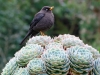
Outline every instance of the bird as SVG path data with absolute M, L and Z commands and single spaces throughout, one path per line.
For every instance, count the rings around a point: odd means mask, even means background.
M 30 22 L 30 27 L 26 35 L 22 41 L 21 41 L 20 45 L 22 45 L 28 37 L 32 37 L 37 35 L 39 33 L 44 36 L 44 34 L 45 36 L 44 31 L 46 31 L 51 28 L 54 24 L 54 13 L 53 15 L 52 11 L 54 7 L 55 6 L 49 7 L 51 6 L 43 6 L 45 7 L 41 7 L 43 8 L 37 13 L 35 15 L 31 23 Z

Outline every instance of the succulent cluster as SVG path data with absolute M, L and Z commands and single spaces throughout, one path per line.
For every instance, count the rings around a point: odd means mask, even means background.
M 84 45 L 83 41 L 78 38 L 80 37 L 76 37 L 73 35 L 66 34 L 62 35 L 58 35 L 60 36 L 54 38 L 54 41 L 57 42 L 63 43 L 61 44 L 63 45 L 65 49 L 70 47 L 73 46 L 80 45 L 78 46 L 83 46 Z
M 69 48 L 67 52 L 68 52 L 69 57 L 70 61 L 71 70 L 73 70 L 77 73 L 75 74 L 79 73 L 82 74 L 86 74 L 89 75 L 87 73 L 91 71 L 93 68 L 93 62 L 94 58 L 93 60 L 93 54 L 87 49 L 83 47 L 79 46 L 74 46 L 70 48 Z
M 14 72 L 18 67 L 15 56 L 14 58 L 13 58 L 8 62 L 3 70 L 3 71 L 1 75 L 10 75 L 14 73 Z
M 67 74 L 70 67 L 69 63 L 70 63 L 69 59 L 68 59 L 67 55 L 63 49 L 59 48 L 50 48 L 48 49 L 43 53 L 42 58 L 45 62 L 46 68 L 46 70 L 47 74 L 52 75 L 66 75 Z
M 100 75 L 100 58 L 97 58 L 94 62 L 93 75 Z
M 40 57 L 43 52 L 43 49 L 40 45 L 36 44 L 29 44 L 24 47 L 22 47 L 20 51 L 16 52 L 15 56 L 16 60 L 16 62 L 17 62 L 19 66 L 24 66 L 28 64 L 28 62 L 34 58 Z
M 30 75 L 27 69 L 25 68 L 19 68 L 16 70 L 15 71 L 12 75 Z
M 21 48 L 18 52 L 15 53 L 15 57 L 10 60 L 6 65 L 1 74 L 2 75 L 100 75 L 100 55 L 98 51 L 94 48 L 93 47 L 83 43 L 83 41 L 73 35 L 67 34 L 63 34 L 65 35 L 60 35 L 57 37 L 52 38 L 49 36 L 35 36 L 29 39 L 25 46 Z
M 42 46 L 43 47 L 51 42 L 52 42 L 52 40 L 50 36 L 32 36 L 34 37 L 30 38 L 26 44 L 38 44 Z
M 89 49 L 92 54 L 93 54 L 93 58 L 95 58 L 95 59 L 99 57 L 100 57 L 100 55 L 99 51 L 94 48 L 93 47 L 88 45 L 87 43 L 86 45 L 83 46 L 88 49 L 88 51 Z
M 46 69 L 46 67 L 44 61 L 40 58 L 35 58 L 31 60 L 27 66 L 27 68 L 30 73 L 31 74 L 35 74 L 33 75 L 45 73 Z

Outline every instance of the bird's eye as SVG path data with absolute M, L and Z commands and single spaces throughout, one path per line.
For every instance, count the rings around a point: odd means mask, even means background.
M 48 9 L 44 9 L 47 11 L 48 11 Z

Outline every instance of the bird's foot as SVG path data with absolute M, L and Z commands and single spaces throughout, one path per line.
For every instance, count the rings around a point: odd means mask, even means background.
M 46 36 L 45 35 L 41 30 L 40 33 L 42 36 Z

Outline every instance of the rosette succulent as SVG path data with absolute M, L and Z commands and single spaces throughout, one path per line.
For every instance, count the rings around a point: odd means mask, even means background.
M 54 38 L 54 41 L 57 42 L 63 43 L 61 44 L 63 45 L 65 49 L 70 47 L 73 46 L 79 45 L 82 46 L 84 45 L 83 41 L 78 38 L 80 37 L 75 37 L 74 35 L 66 34 L 62 35 L 58 35 L 60 36 Z
M 77 38 L 67 38 L 61 41 L 64 47 L 65 48 L 69 48 L 69 47 L 78 45 L 83 46 L 84 45 L 83 41 Z
M 38 74 L 36 75 L 41 74 L 45 73 L 46 68 L 45 65 L 44 61 L 40 58 L 33 58 L 35 59 L 31 60 L 27 66 L 27 68 L 30 74 L 34 75 Z
M 100 58 L 96 58 L 98 59 L 95 59 L 94 63 L 93 74 L 94 75 L 100 75 Z
M 99 51 L 94 48 L 93 47 L 88 45 L 87 43 L 84 47 L 88 49 L 89 51 L 90 49 L 90 51 L 93 55 L 94 60 L 95 59 L 99 57 L 100 57 L 100 55 Z
M 69 56 L 71 68 L 73 71 L 74 72 L 82 74 L 86 74 L 87 75 L 87 73 L 93 69 L 93 62 L 94 58 L 93 60 L 93 55 L 89 50 L 84 47 L 78 46 L 74 46 L 70 48 L 69 48 L 67 52 Z
M 63 34 L 65 35 L 59 35 L 58 37 L 54 37 L 54 41 L 56 42 L 60 42 L 65 39 L 68 38 L 79 38 L 74 36 L 74 35 L 67 34 Z
M 49 48 L 51 49 L 48 49 L 43 53 L 42 58 L 45 62 L 46 68 L 46 70 L 47 74 L 52 75 L 63 75 L 67 74 L 68 71 L 70 67 L 69 64 L 70 63 L 66 53 L 63 49 L 59 48 L 60 49 L 56 48 L 58 49 L 54 48 L 56 49 L 53 48 Z
M 26 66 L 30 60 L 34 59 L 32 58 L 40 57 L 43 52 L 43 49 L 40 45 L 36 44 L 29 44 L 24 47 L 19 51 L 15 54 L 16 60 L 19 66 Z
M 46 45 L 52 41 L 51 37 L 49 36 L 33 36 L 31 39 L 30 38 L 26 44 L 38 44 L 44 47 Z
M 63 45 L 61 43 L 53 42 L 51 43 L 50 43 L 44 47 L 47 49 L 52 48 L 63 48 Z
M 13 74 L 13 73 L 16 69 L 18 66 L 16 62 L 16 58 L 15 57 L 13 58 L 8 62 L 3 70 L 4 71 L 0 74 L 3 75 L 9 75 Z
M 30 75 L 27 69 L 25 68 L 18 68 L 20 69 L 16 70 L 14 74 L 11 75 Z

